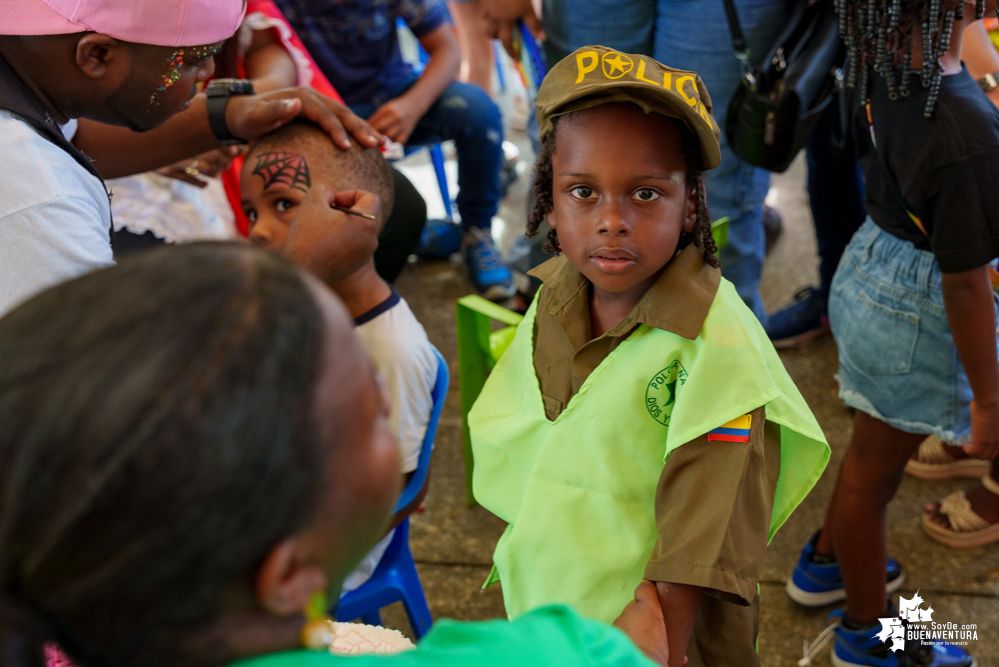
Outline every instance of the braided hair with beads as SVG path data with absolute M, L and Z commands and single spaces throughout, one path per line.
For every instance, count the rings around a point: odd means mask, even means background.
M 913 41 L 913 32 L 918 30 L 921 38 L 923 64 L 920 73 L 921 85 L 928 90 L 924 112 L 924 117 L 931 118 L 939 95 L 942 71 L 939 59 L 949 48 L 954 21 L 963 20 L 964 0 L 835 0 L 835 7 L 840 19 L 840 30 L 847 47 L 848 59 L 845 81 L 848 88 L 859 88 L 860 98 L 864 104 L 869 101 L 871 77 L 880 76 L 885 79 L 889 98 L 908 97 L 911 93 L 910 83 Z M 983 18 L 985 11 L 985 0 L 976 0 L 976 19 Z

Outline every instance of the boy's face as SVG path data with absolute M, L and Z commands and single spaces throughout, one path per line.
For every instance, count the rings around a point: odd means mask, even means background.
M 275 148 L 269 148 L 262 151 L 253 150 L 248 155 L 241 172 L 242 207 L 249 220 L 249 238 L 255 245 L 274 252 L 281 252 L 284 248 L 289 228 L 315 177 L 322 180 L 323 174 L 318 174 L 309 166 L 318 164 L 298 148 L 294 152 L 282 151 Z
M 562 252 L 598 290 L 613 293 L 634 291 L 643 293 L 656 281 L 661 270 L 674 255 L 681 230 L 692 231 L 696 217 L 696 195 L 686 184 L 687 165 L 683 154 L 680 134 L 671 120 L 656 114 L 647 115 L 637 106 L 630 104 L 607 104 L 568 115 L 558 124 L 557 145 L 552 159 L 553 181 L 553 209 L 548 216 L 549 225 L 557 231 Z

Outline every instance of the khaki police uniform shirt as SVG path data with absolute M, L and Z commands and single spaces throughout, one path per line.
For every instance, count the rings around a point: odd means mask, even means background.
M 646 579 L 701 586 L 707 589 L 688 650 L 689 667 L 697 665 L 758 665 L 755 647 L 758 624 L 757 586 L 767 541 L 780 462 L 779 426 L 766 424 L 764 407 L 753 410 L 749 443 L 710 441 L 704 435 L 674 450 L 667 458 L 658 484 L 655 506 L 659 537 L 646 566 Z M 680 252 L 623 322 L 591 340 L 588 280 L 562 255 L 552 259 L 529 272 L 543 282 L 536 315 L 534 363 L 548 419 L 553 421 L 576 394 L 591 372 L 642 323 L 692 339 L 698 336 L 719 285 L 720 272 L 704 263 L 700 250 L 691 245 Z

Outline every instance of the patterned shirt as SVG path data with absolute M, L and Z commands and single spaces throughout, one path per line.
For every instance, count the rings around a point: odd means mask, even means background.
M 399 94 L 404 86 L 414 78 L 414 69 L 401 57 L 395 19 L 402 19 L 418 39 L 430 33 L 449 19 L 443 0 L 275 0 L 319 67 L 348 104 L 372 103 L 379 105 Z

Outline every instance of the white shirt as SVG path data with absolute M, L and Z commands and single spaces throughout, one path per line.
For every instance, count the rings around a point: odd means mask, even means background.
M 355 331 L 386 383 L 390 399 L 390 425 L 398 441 L 401 460 L 401 473 L 406 474 L 416 470 L 424 438 L 433 407 L 432 393 L 436 380 L 438 361 L 424 329 L 405 301 L 394 290 L 391 297 L 368 313 L 357 318 Z M 394 534 L 394 529 L 380 541 L 364 558 L 356 570 L 348 576 L 343 585 L 343 592 L 354 590 L 370 578 L 385 552 Z
M 99 179 L 85 169 L 60 147 L 50 142 L 31 127 L 8 112 L 0 110 L 0 316 L 36 293 L 52 285 L 114 262 L 109 237 L 111 214 L 107 195 Z M 72 121 L 63 128 L 68 139 L 75 135 L 76 123 Z

